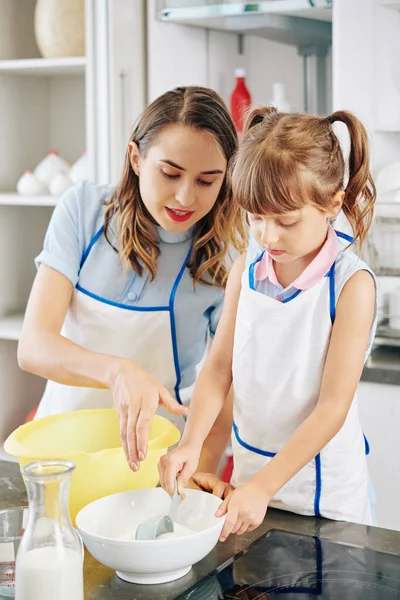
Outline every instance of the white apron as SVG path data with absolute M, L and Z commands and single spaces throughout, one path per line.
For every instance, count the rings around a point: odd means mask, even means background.
M 181 403 L 179 386 L 181 381 L 174 312 L 174 304 L 176 293 L 190 255 L 190 250 L 180 268 L 170 293 L 168 305 L 153 307 L 136 307 L 116 303 L 96 295 L 77 284 L 61 333 L 67 338 L 79 345 L 94 352 L 114 355 L 131 360 L 139 364 L 156 378 Z M 112 394 L 109 389 L 97 389 L 71 386 L 48 381 L 35 418 L 74 410 L 94 408 L 109 408 L 113 406 Z M 182 431 L 185 422 L 183 417 L 172 415 L 161 406 L 158 412 L 177 424 Z M 83 256 L 80 268 L 84 265 L 94 245 L 103 233 L 105 227 L 101 227 L 92 240 Z
M 242 485 L 270 461 L 311 413 L 316 406 L 335 313 L 335 262 L 325 277 L 316 285 L 281 302 L 254 290 L 254 263 L 244 271 L 236 324 L 233 359 L 233 381 L 235 394 L 232 442 L 234 457 L 233 485 Z M 323 516 L 329 518 L 371 524 L 371 514 L 368 497 L 368 482 L 366 456 L 366 444 L 358 418 L 357 403 L 355 398 L 342 428 L 320 453 L 275 494 L 270 506 L 306 515 Z M 348 276 L 360 268 L 355 266 Z

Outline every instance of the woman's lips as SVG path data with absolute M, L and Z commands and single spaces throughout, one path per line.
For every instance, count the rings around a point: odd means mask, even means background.
M 284 254 L 286 252 L 282 250 L 279 250 L 267 249 L 267 251 L 270 255 L 275 256 L 280 256 Z
M 168 208 L 170 207 L 165 207 L 168 215 L 171 219 L 177 222 L 183 222 L 189 220 L 194 213 L 194 211 L 189 211 L 174 209 Z

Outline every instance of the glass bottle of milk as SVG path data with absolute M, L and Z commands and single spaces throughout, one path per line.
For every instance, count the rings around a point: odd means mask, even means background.
M 28 520 L 19 548 L 16 561 L 16 573 L 15 600 L 83 600 L 83 549 L 79 534 L 72 525 L 69 513 L 68 502 L 70 482 L 75 466 L 75 462 L 64 460 L 36 461 L 25 466 L 21 470 L 27 490 L 29 503 Z

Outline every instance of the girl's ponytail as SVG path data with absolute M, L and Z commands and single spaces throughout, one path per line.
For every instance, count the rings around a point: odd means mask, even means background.
M 370 163 L 367 132 L 363 124 L 351 113 L 347 111 L 336 111 L 328 117 L 329 123 L 340 122 L 344 123 L 347 127 L 349 133 L 351 145 L 349 159 L 349 180 L 345 191 L 345 195 L 342 209 L 353 228 L 355 240 L 359 240 L 361 247 L 372 221 L 376 196 L 376 189 L 370 172 L 369 161 Z

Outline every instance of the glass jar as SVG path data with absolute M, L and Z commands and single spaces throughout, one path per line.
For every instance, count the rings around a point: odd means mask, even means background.
M 69 513 L 68 502 L 70 482 L 75 465 L 72 461 L 62 460 L 48 460 L 31 463 L 20 469 L 27 489 L 29 503 L 28 520 L 18 551 L 16 563 L 16 580 L 15 595 L 17 600 L 83 600 L 83 549 L 79 534 L 72 525 Z

